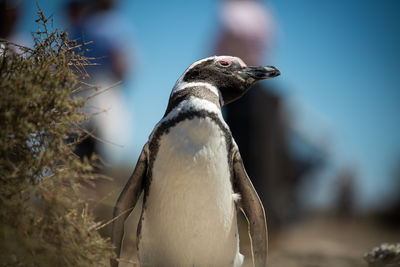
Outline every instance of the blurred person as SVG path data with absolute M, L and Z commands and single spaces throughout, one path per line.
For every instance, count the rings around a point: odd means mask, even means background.
M 20 16 L 22 12 L 22 8 L 21 1 L 17 0 L 0 0 L 0 38 L 5 39 L 11 42 L 21 45 L 29 46 L 31 41 L 28 37 L 21 33 L 16 30 L 19 19 L 20 21 Z M 17 52 L 21 52 L 18 48 L 14 46 L 10 46 L 9 48 Z
M 298 205 L 296 197 L 298 185 L 302 176 L 314 166 L 309 159 L 293 158 L 288 143 L 288 132 L 283 112 L 283 102 L 281 97 L 272 91 L 270 85 L 260 83 L 252 88 L 248 93 L 236 102 L 226 106 L 225 114 L 233 135 L 240 148 L 244 163 L 254 185 L 260 196 L 266 211 L 269 228 L 275 229 L 285 223 L 290 221 L 295 217 Z M 220 15 L 222 26 L 222 31 L 217 41 L 216 50 L 218 55 L 229 55 L 241 57 L 248 65 L 261 65 L 267 51 L 268 45 L 273 36 L 276 25 L 270 12 L 267 7 L 258 1 L 248 0 L 231 0 L 222 2 Z
M 86 67 L 89 77 L 88 81 L 102 89 L 123 80 L 127 74 L 134 66 L 132 63 L 132 51 L 133 43 L 130 37 L 130 29 L 126 28 L 127 23 L 120 16 L 115 9 L 116 1 L 112 0 L 72 0 L 67 3 L 67 13 L 70 24 L 68 29 L 70 39 L 76 40 L 80 43 L 93 42 L 85 47 L 89 50 L 84 56 L 95 58 L 94 62 L 98 64 L 97 66 L 90 66 Z M 130 125 L 134 124 L 126 120 L 128 111 L 128 107 L 124 101 L 124 88 L 121 86 L 117 86 L 95 97 L 88 108 L 89 112 L 96 113 L 100 110 L 105 111 L 100 114 L 93 117 L 91 124 L 87 126 L 89 130 L 94 132 L 95 135 L 105 140 L 122 145 L 129 142 L 127 138 L 132 135 Z M 77 152 L 81 156 L 89 156 L 94 152 L 98 153 L 108 161 L 117 161 L 121 153 L 121 149 L 109 144 L 99 142 L 93 138 L 87 138 L 79 147 Z
M 68 29 L 69 39 L 75 40 L 79 40 L 81 39 L 83 34 L 84 34 L 84 22 L 88 15 L 90 6 L 88 1 L 82 0 L 70 0 L 70 1 L 66 3 L 65 8 L 67 12 L 67 17 L 69 25 L 68 24 Z
M 379 219 L 387 226 L 395 228 L 400 229 L 400 159 L 395 160 L 395 168 L 393 174 L 392 188 L 395 193 L 393 199 L 388 199 L 390 200 L 384 202 L 383 210 L 377 214 Z
M 276 26 L 271 13 L 269 11 L 264 5 L 257 1 L 249 0 L 224 0 L 220 12 L 220 17 L 222 25 L 222 33 L 219 40 L 217 40 L 217 52 L 229 54 L 229 55 L 234 54 L 241 58 L 249 65 L 257 65 L 261 63 L 267 48 L 268 41 L 272 38 Z
M 353 169 L 343 169 L 339 174 L 337 178 L 338 186 L 337 201 L 336 199 L 337 210 L 338 214 L 342 217 L 348 217 L 352 215 L 354 211 L 355 195 L 355 184 L 354 186 L 355 176 Z
M 6 39 L 12 36 L 15 32 L 15 28 L 18 18 L 20 14 L 20 5 L 17 0 L 16 2 L 8 0 L 1 0 L 0 3 L 0 38 L 2 38 Z
M 99 66 L 88 68 L 89 73 L 95 80 L 105 76 L 110 80 L 119 80 L 123 79 L 127 72 L 128 68 L 134 67 L 127 59 L 132 56 L 129 51 L 131 51 L 132 41 L 129 37 L 129 29 L 126 28 L 126 23 L 116 11 L 114 10 L 117 2 L 114 0 L 73 0 L 67 3 L 68 16 L 70 23 L 69 31 L 71 39 L 76 39 L 82 42 L 92 41 L 93 43 L 88 46 L 89 50 L 86 56 L 96 58 L 96 62 Z

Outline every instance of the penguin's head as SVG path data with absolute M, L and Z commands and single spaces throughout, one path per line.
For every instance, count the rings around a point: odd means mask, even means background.
M 215 56 L 200 60 L 194 63 L 187 69 L 178 82 L 184 82 L 188 83 L 193 82 L 203 82 L 208 83 L 218 88 L 223 100 L 224 105 L 230 103 L 244 95 L 249 88 L 255 83 L 260 80 L 272 78 L 280 75 L 280 71 L 276 68 L 272 66 L 247 66 L 239 57 L 225 56 Z

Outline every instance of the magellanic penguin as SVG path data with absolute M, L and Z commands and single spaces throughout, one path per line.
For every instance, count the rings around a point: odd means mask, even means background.
M 114 210 L 114 219 L 112 231 L 112 241 L 116 248 L 116 254 L 119 258 L 124 231 L 124 222 L 135 205 L 140 195 L 144 192 L 143 206 L 138 228 L 138 253 L 140 266 L 241 266 L 244 257 L 239 252 L 239 241 L 237 225 L 237 207 L 242 210 L 248 221 L 254 267 L 266 266 L 268 241 L 265 214 L 262 204 L 245 170 L 239 151 L 228 126 L 223 119 L 221 110 L 222 106 L 239 98 L 257 81 L 278 76 L 280 72 L 274 66 L 256 67 L 247 66 L 240 58 L 228 56 L 214 56 L 197 61 L 186 70 L 176 83 L 171 93 L 166 112 L 151 134 L 141 153 L 134 171 L 119 197 Z M 118 259 L 111 259 L 112 266 L 118 266 Z

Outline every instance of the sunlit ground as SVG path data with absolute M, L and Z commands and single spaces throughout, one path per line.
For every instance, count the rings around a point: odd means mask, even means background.
M 374 247 L 385 242 L 393 243 L 400 241 L 400 230 L 391 228 L 378 222 L 374 217 L 365 215 L 361 217 L 339 217 L 332 212 L 322 212 L 306 215 L 289 225 L 284 227 L 278 232 L 270 232 L 268 266 L 279 267 L 356 267 L 368 266 L 362 256 Z M 102 182 L 92 189 L 88 189 L 88 196 L 97 200 L 95 212 L 99 220 L 106 221 L 111 218 L 113 205 L 129 174 L 128 170 L 120 169 L 111 173 L 116 179 L 112 182 Z M 125 267 L 138 266 L 136 250 L 136 229 L 141 207 L 137 206 L 126 222 L 126 232 L 120 266 Z M 240 251 L 245 257 L 244 266 L 252 266 L 250 251 L 250 246 L 245 219 L 239 217 Z M 102 229 L 102 235 L 110 236 L 110 224 Z

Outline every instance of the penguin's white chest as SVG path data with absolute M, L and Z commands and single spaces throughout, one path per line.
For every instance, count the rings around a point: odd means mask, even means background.
M 157 266 L 229 266 L 240 265 L 240 257 L 238 245 L 236 210 L 232 195 L 233 191 L 230 179 L 227 144 L 224 133 L 216 123 L 210 118 L 193 118 L 178 123 L 160 137 L 158 152 L 155 159 L 152 171 L 152 178 L 143 214 L 141 237 L 139 244 L 139 257 L 142 265 Z

